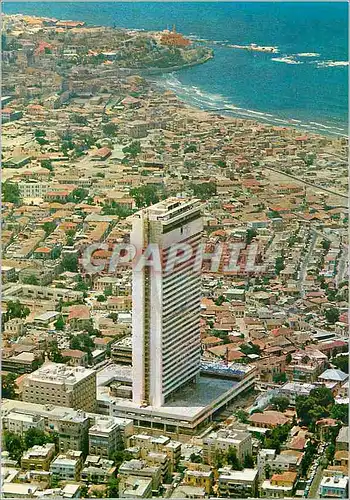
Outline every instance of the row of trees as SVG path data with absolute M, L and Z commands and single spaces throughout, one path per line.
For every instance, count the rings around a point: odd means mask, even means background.
M 330 417 L 340 421 L 344 424 L 348 423 L 348 404 L 335 404 L 334 398 L 331 390 L 325 387 L 318 387 L 311 390 L 309 396 L 297 396 L 296 401 L 296 409 L 297 415 L 300 420 L 301 424 L 307 426 L 313 433 L 315 430 L 317 421 L 323 418 Z

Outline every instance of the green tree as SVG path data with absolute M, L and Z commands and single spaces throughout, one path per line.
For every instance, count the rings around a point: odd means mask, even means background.
M 348 374 L 349 372 L 349 358 L 347 354 L 343 354 L 331 359 L 331 362 L 335 367 Z
M 251 228 L 249 228 L 248 230 L 247 228 L 246 239 L 246 244 L 248 245 L 252 242 L 253 238 L 255 238 L 257 234 L 257 231 L 255 229 Z
M 73 336 L 70 341 L 70 348 L 73 349 L 78 349 L 87 353 L 90 354 L 94 347 L 94 343 L 92 339 L 89 334 L 83 333 L 82 334 L 78 334 Z
M 147 207 L 156 203 L 159 201 L 159 197 L 157 191 L 155 187 L 151 185 L 145 185 L 130 189 L 130 195 L 133 197 L 138 208 Z
M 52 221 L 48 221 L 43 224 L 43 228 L 46 236 L 50 235 L 55 229 L 56 227 L 56 223 Z
M 9 373 L 6 375 L 2 376 L 2 388 L 1 397 L 5 399 L 15 399 L 16 397 L 16 383 L 15 383 L 17 376 L 18 375 L 13 373 Z
M 271 398 L 270 402 L 272 406 L 274 406 L 278 411 L 283 412 L 289 407 L 290 402 L 288 398 L 284 396 L 276 396 L 272 398 Z
M 244 467 L 247 468 L 253 468 L 254 466 L 254 461 L 252 457 L 252 455 L 247 454 L 244 458 Z
M 136 158 L 137 155 L 141 153 L 141 146 L 139 141 L 133 141 L 130 145 L 123 148 L 123 153 L 132 158 Z
M 330 241 L 326 239 L 322 240 L 321 244 L 323 248 L 327 253 L 330 247 Z
M 26 449 L 28 449 L 36 445 L 40 445 L 40 446 L 50 442 L 53 442 L 53 437 L 48 434 L 40 429 L 34 428 L 30 428 L 25 432 L 24 437 L 24 444 Z
M 83 188 L 75 188 L 71 194 L 71 198 L 73 202 L 78 203 L 82 202 L 87 196 L 89 191 Z
M 277 384 L 278 383 L 285 383 L 287 381 L 287 377 L 285 373 L 284 372 L 282 373 L 275 373 L 273 376 L 273 382 Z
M 88 124 L 88 121 L 86 117 L 78 113 L 74 113 L 70 115 L 70 121 L 77 124 L 86 125 Z
M 39 129 L 34 132 L 34 134 L 35 138 L 44 137 L 46 136 L 46 132 L 43 130 Z
M 39 283 L 37 278 L 35 274 L 31 274 L 29 275 L 24 277 L 22 281 L 23 281 L 23 284 L 34 285 L 38 285 Z
M 202 463 L 202 459 L 201 455 L 194 453 L 193 452 L 190 456 L 190 462 L 195 463 Z
M 236 411 L 235 415 L 238 420 L 242 423 L 248 423 L 248 413 L 242 409 L 240 409 Z
M 2 197 L 4 202 L 8 203 L 12 203 L 16 205 L 19 205 L 21 200 L 20 192 L 18 184 L 7 181 L 5 181 L 2 185 Z
M 277 275 L 279 275 L 281 271 L 285 268 L 284 259 L 284 257 L 282 256 L 280 256 L 276 258 L 275 265 L 275 271 Z
M 349 419 L 349 405 L 347 404 L 334 404 L 334 405 L 331 410 L 330 416 L 336 420 L 340 420 L 343 424 L 348 425 Z
M 46 348 L 46 352 L 49 360 L 54 362 L 57 363 L 62 363 L 64 362 L 64 358 L 61 353 L 59 349 L 58 344 L 56 340 L 52 340 L 47 344 Z
M 225 161 L 223 160 L 219 160 L 218 159 L 217 164 L 220 168 L 225 168 L 227 165 Z
M 289 364 L 290 364 L 292 360 L 292 356 L 291 353 L 287 353 L 286 358 L 286 363 Z
M 64 271 L 74 272 L 78 272 L 78 259 L 76 255 L 74 254 L 65 254 L 62 260 L 62 264 Z
M 107 300 L 105 296 L 102 294 L 100 296 L 99 294 L 96 298 L 97 301 L 100 302 L 105 302 Z
M 242 466 L 237 456 L 237 451 L 235 447 L 230 446 L 227 453 L 226 458 L 228 464 L 231 465 L 234 470 L 242 470 Z
M 102 209 L 102 214 L 105 215 L 115 215 L 123 219 L 127 217 L 133 213 L 133 211 L 132 210 L 117 203 L 113 201 L 112 203 L 108 205 L 104 205 Z
M 102 127 L 103 134 L 108 137 L 113 137 L 115 136 L 118 129 L 118 126 L 115 124 L 111 122 L 105 123 Z
M 52 162 L 49 160 L 42 160 L 41 163 L 41 167 L 47 169 L 51 172 L 53 171 L 53 169 Z
M 268 464 L 267 463 L 264 467 L 264 472 L 266 479 L 269 479 L 271 476 L 271 466 Z
M 213 462 L 215 470 L 223 467 L 225 462 L 225 457 L 222 451 L 217 449 L 214 455 L 214 459 Z
M 339 318 L 340 314 L 338 309 L 334 307 L 331 307 L 325 310 L 325 315 L 326 319 L 329 324 L 334 324 L 339 321 Z
M 45 145 L 49 143 L 50 142 L 46 139 L 42 137 L 37 137 L 36 140 L 37 143 L 42 146 L 43 145 Z
M 123 448 L 120 449 L 118 449 L 111 454 L 109 458 L 113 461 L 116 468 L 118 472 L 118 470 L 120 466 L 124 461 L 128 461 L 132 459 L 133 455 L 129 452 L 127 451 Z
M 299 419 L 300 419 L 301 425 L 306 425 L 312 430 L 314 430 L 316 421 L 322 418 L 329 416 L 332 407 L 334 403 L 334 399 L 331 390 L 325 387 L 318 387 L 311 390 L 309 396 L 296 396 L 296 412 Z
M 204 182 L 200 184 L 191 184 L 190 187 L 192 190 L 195 197 L 200 199 L 204 201 L 209 199 L 217 194 L 217 188 L 215 183 L 211 182 Z
M 247 343 L 249 344 L 241 344 L 239 348 L 241 352 L 245 354 L 246 355 L 253 354 L 260 355 L 261 351 L 259 346 L 255 344 L 251 344 Z
M 6 450 L 9 454 L 10 458 L 19 462 L 25 449 L 24 443 L 22 437 L 14 433 L 8 431 L 4 431 L 3 436 L 3 445 Z
M 266 433 L 264 437 L 263 444 L 263 448 L 275 449 L 279 454 L 280 452 L 282 443 L 283 443 L 287 440 L 291 426 L 290 424 L 286 424 L 282 425 L 279 425 Z
M 17 298 L 16 302 L 11 300 L 7 302 L 7 309 L 6 313 L 7 319 L 11 319 L 16 318 L 24 319 L 30 314 L 30 310 L 28 307 L 21 304 Z
M 318 443 L 313 440 L 309 440 L 307 443 L 302 460 L 300 466 L 301 476 L 306 477 L 307 472 L 309 469 L 312 462 L 317 451 L 317 444 Z
M 112 476 L 109 480 L 107 486 L 107 493 L 109 498 L 118 498 L 119 496 L 119 479 L 115 477 Z
M 184 153 L 188 153 L 197 152 L 197 146 L 194 144 L 190 144 L 184 148 Z
M 221 295 L 215 300 L 215 304 L 218 306 L 221 306 L 225 301 L 225 297 Z
M 60 315 L 57 320 L 54 324 L 55 329 L 59 331 L 63 331 L 65 328 L 65 322 L 62 316 L 63 315 Z
M 89 290 L 89 286 L 83 281 L 79 281 L 76 285 L 74 289 L 77 291 L 84 291 L 82 292 Z

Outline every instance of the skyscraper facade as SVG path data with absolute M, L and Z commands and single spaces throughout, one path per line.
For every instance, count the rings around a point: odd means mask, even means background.
M 139 258 L 133 268 L 133 308 L 132 312 L 133 344 L 133 401 L 139 405 L 161 406 L 175 390 L 197 377 L 200 369 L 200 301 L 201 297 L 200 274 L 200 266 L 196 265 L 197 251 L 200 244 L 203 225 L 199 201 L 171 198 L 154 205 L 135 214 L 131 236 L 131 243 L 137 250 Z

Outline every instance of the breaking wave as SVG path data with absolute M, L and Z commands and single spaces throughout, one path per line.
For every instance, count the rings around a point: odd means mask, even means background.
M 304 122 L 294 118 L 287 118 L 279 117 L 270 113 L 254 110 L 242 108 L 234 105 L 231 100 L 221 94 L 217 94 L 204 91 L 197 86 L 185 85 L 178 79 L 175 73 L 171 73 L 162 75 L 151 81 L 161 88 L 171 90 L 176 93 L 181 100 L 187 104 L 209 112 L 216 112 L 217 114 L 233 116 L 278 126 L 286 126 L 307 129 L 312 133 L 321 133 L 347 137 L 347 128 L 336 126 L 331 122 L 321 123 L 312 121 Z

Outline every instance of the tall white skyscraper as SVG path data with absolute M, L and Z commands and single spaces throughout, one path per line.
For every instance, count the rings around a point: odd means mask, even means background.
M 154 205 L 135 214 L 131 236 L 131 244 L 135 246 L 139 252 L 144 251 L 144 258 L 149 257 L 153 264 L 148 266 L 136 265 L 133 270 L 133 308 L 132 313 L 133 357 L 133 401 L 139 405 L 162 406 L 171 393 L 186 383 L 196 378 L 200 369 L 200 303 L 201 297 L 200 266 L 195 266 L 194 262 L 203 229 L 203 225 L 199 201 L 171 198 Z

